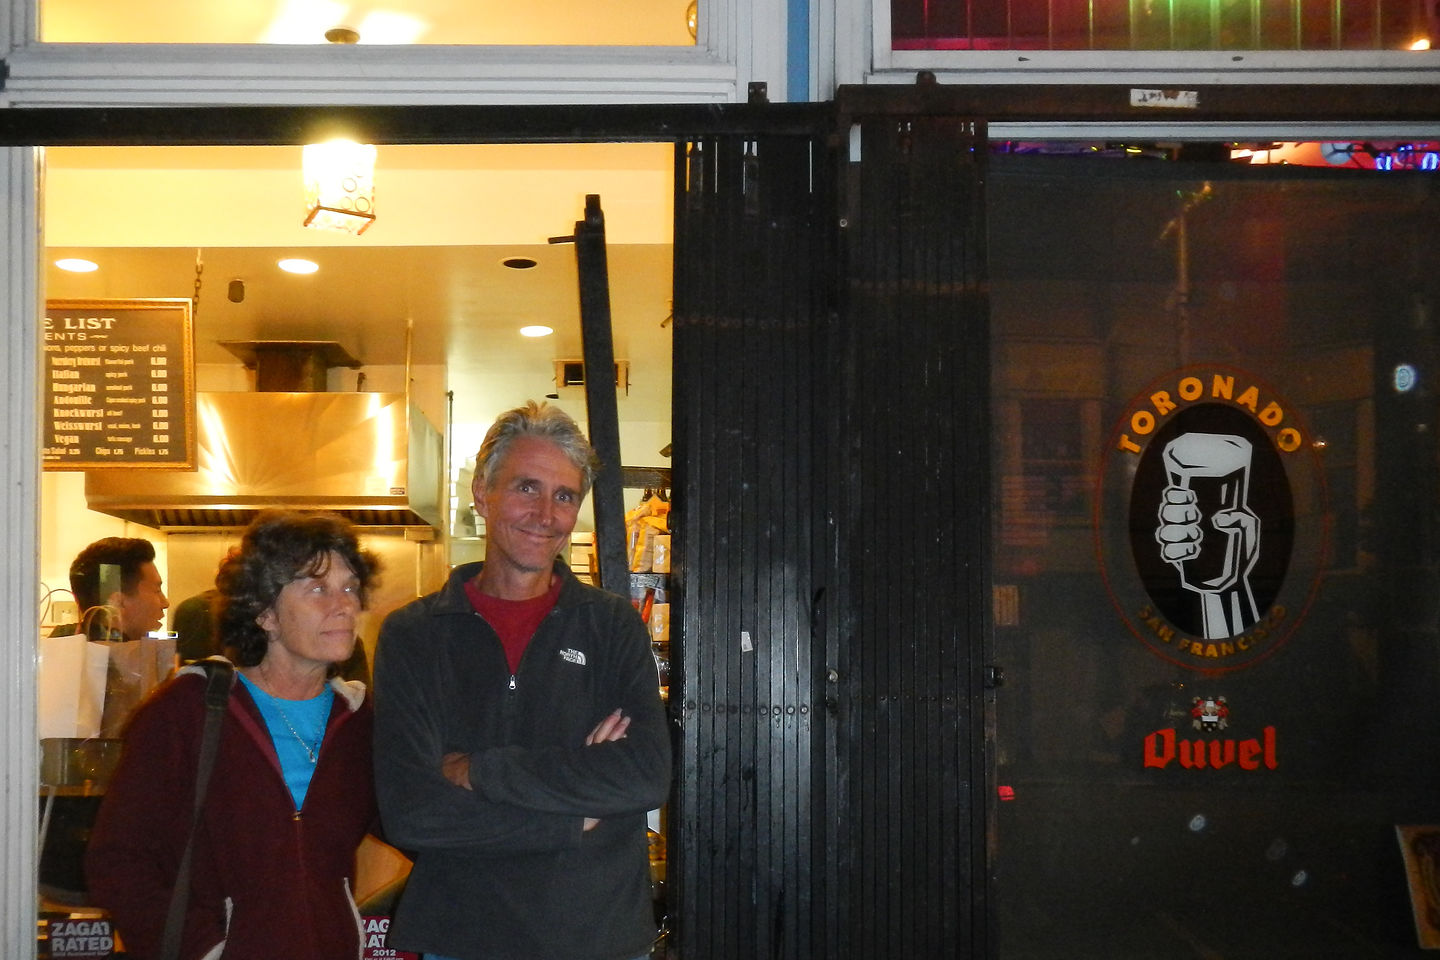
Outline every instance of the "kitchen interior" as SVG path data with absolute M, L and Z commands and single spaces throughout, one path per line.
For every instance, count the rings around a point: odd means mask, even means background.
M 105 536 L 152 540 L 171 609 L 211 586 L 217 564 L 254 511 L 269 505 L 334 510 L 352 518 L 385 567 L 359 636 L 370 657 L 383 615 L 440 584 L 450 565 L 484 557 L 484 531 L 469 504 L 474 453 L 494 416 L 525 401 L 549 399 L 587 427 L 575 244 L 569 242 L 592 194 L 603 209 L 622 465 L 668 477 L 670 445 L 673 144 L 648 143 L 375 145 L 362 226 L 351 216 L 326 229 L 301 146 L 49 147 L 42 154 L 43 293 L 48 302 L 190 301 L 193 407 L 190 468 L 126 464 L 84 471 L 48 464 L 41 480 L 40 635 L 79 616 L 68 590 L 68 566 L 82 547 Z M 40 38 L 53 43 L 194 44 L 694 45 L 698 13 L 694 0 L 587 0 L 534 7 L 419 0 L 395 9 L 385 1 L 265 0 L 240 6 L 145 0 L 122 7 L 90 0 L 45 0 L 40 5 Z M 49 925 L 92 914 L 74 871 L 117 741 L 74 730 L 42 745 L 40 956 L 48 956 Z M 405 872 L 403 858 L 381 845 L 366 845 L 356 894 L 380 905 Z M 587 503 L 580 516 L 570 561 L 585 575 L 595 525 Z M 663 913 L 664 845 L 660 812 L 652 814 L 652 876 Z M 41 737 L 47 737 L 45 667 L 41 666 Z M 311 273 L 287 272 L 280 263 L 309 260 Z M 626 489 L 627 511 L 653 491 Z M 60 267 L 76 261 L 94 265 L 83 273 Z
M 41 625 L 74 620 L 66 586 L 69 561 L 86 544 L 104 536 L 144 536 L 154 541 L 171 606 L 209 586 L 216 562 L 236 537 L 234 514 L 202 507 L 277 504 L 341 509 L 361 521 L 388 568 L 362 637 L 371 646 L 383 613 L 438 583 L 447 565 L 483 556 L 483 536 L 469 507 L 469 462 L 494 415 L 528 399 L 550 398 L 586 426 L 584 390 L 572 364 L 582 356 L 574 244 L 550 241 L 572 235 L 592 193 L 604 211 L 623 465 L 667 469 L 670 434 L 670 303 L 673 145 L 664 143 L 375 145 L 371 219 L 361 231 L 303 225 L 311 212 L 300 146 L 70 147 L 43 151 L 44 295 L 51 300 L 192 299 L 194 390 L 204 412 L 220 394 L 309 392 L 386 394 L 395 452 L 375 455 L 399 475 L 386 484 L 351 476 L 348 489 L 328 489 L 321 476 L 343 470 L 328 456 L 374 442 L 372 423 L 336 424 L 301 453 L 292 426 L 255 433 L 252 462 L 219 464 L 197 436 L 197 469 L 187 478 L 149 466 L 86 471 L 46 469 L 42 485 Z M 420 0 L 397 6 L 382 0 L 262 0 L 239 7 L 146 0 L 121 7 L 92 0 L 42 0 L 40 38 L 53 43 L 347 45 L 499 45 L 694 46 L 699 19 L 694 0 L 589 0 L 532 7 Z M 276 265 L 293 257 L 311 260 L 315 273 L 287 274 Z M 222 486 L 242 480 L 257 503 L 242 505 Z M 65 258 L 91 262 L 93 272 L 71 273 L 54 265 Z M 594 524 L 584 512 L 577 529 L 581 543 Z M 274 428 L 278 412 L 249 414 Z M 397 483 L 407 489 L 400 499 L 386 496 Z M 284 369 L 306 382 L 284 383 Z M 627 508 L 643 495 L 629 489 Z
M 171 607 L 211 586 L 216 565 L 255 510 L 274 505 L 339 511 L 360 525 L 365 546 L 381 555 L 384 571 L 359 634 L 369 656 L 384 614 L 439 585 L 450 565 L 484 557 L 484 531 L 471 510 L 469 491 L 476 447 L 496 414 L 532 398 L 561 406 L 587 429 L 575 244 L 567 243 L 593 194 L 604 210 L 621 459 L 651 477 L 669 475 L 673 144 L 377 145 L 372 222 L 358 233 L 310 228 L 301 146 L 52 148 L 44 152 L 44 295 L 50 302 L 190 301 L 195 407 L 192 470 L 128 465 L 86 470 L 45 469 L 42 480 L 40 634 L 78 617 L 68 591 L 68 565 L 84 545 L 108 535 L 152 540 Z M 79 735 L 42 743 L 42 923 L 56 923 L 91 912 L 69 878 L 103 785 L 104 742 Z M 382 846 L 362 869 L 380 903 L 406 865 Z M 576 529 L 571 564 L 586 574 L 594 522 L 587 503 Z M 652 814 L 652 874 L 664 889 L 663 820 Z M 309 260 L 314 272 L 289 273 L 279 263 Z M 626 489 L 627 511 L 654 490 Z M 79 260 L 95 268 L 75 273 L 56 264 Z M 42 675 L 42 739 L 46 729 Z
M 45 470 L 42 481 L 40 634 L 78 617 L 68 591 L 68 565 L 86 544 L 108 535 L 152 540 L 171 607 L 211 586 L 217 564 L 254 511 L 269 506 L 336 510 L 360 525 L 364 544 L 382 558 L 382 576 L 359 632 L 369 660 L 385 613 L 439 586 L 450 565 L 484 557 L 484 529 L 472 512 L 469 491 L 475 452 L 489 423 L 502 411 L 533 398 L 561 406 L 587 428 L 575 244 L 549 240 L 573 235 L 589 194 L 599 195 L 604 212 L 622 462 L 667 476 L 670 450 L 672 144 L 378 146 L 372 223 L 360 234 L 304 227 L 307 212 L 301 147 L 53 148 L 45 153 L 45 297 L 52 301 L 189 300 L 192 308 L 195 470 L 121 465 L 98 470 Z M 49 718 L 42 656 L 41 713 L 43 805 L 42 917 L 52 924 L 89 913 L 75 867 L 109 767 L 118 741 L 65 727 L 72 715 Z M 372 843 L 360 872 L 381 904 L 407 866 L 391 849 Z M 574 536 L 571 565 L 587 575 L 594 521 L 587 502 Z M 652 814 L 652 874 L 663 891 L 663 820 Z M 309 260 L 315 272 L 293 275 L 277 265 L 288 258 Z M 78 274 L 55 264 L 77 259 L 96 266 Z M 626 489 L 627 511 L 653 491 Z
M 474 451 L 495 414 L 529 399 L 551 399 L 585 425 L 584 385 L 575 381 L 573 364 L 582 354 L 574 244 L 548 240 L 572 235 L 588 194 L 599 194 L 605 219 L 623 465 L 668 468 L 670 371 L 670 190 L 673 147 L 667 144 L 378 146 L 372 221 L 360 235 L 307 227 L 300 147 L 53 148 L 45 152 L 45 296 L 53 300 L 192 299 L 194 382 L 198 408 L 195 471 L 124 465 L 102 470 L 46 470 L 42 482 L 42 625 L 75 619 L 65 597 L 69 561 L 84 545 L 103 536 L 143 536 L 155 542 L 171 605 L 208 587 L 216 564 L 253 510 L 268 505 L 338 509 L 360 522 L 387 566 L 363 636 L 371 645 L 383 613 L 436 585 L 448 565 L 483 556 L 483 528 L 477 528 L 467 495 Z M 298 393 L 380 395 L 396 408 L 390 418 L 268 405 L 267 398 Z M 379 457 L 402 476 L 387 483 L 354 474 L 353 453 L 371 442 L 381 420 L 396 451 Z M 249 393 L 245 412 L 211 438 L 220 401 Z M 277 265 L 290 257 L 312 261 L 314 273 L 288 274 Z M 97 269 L 76 274 L 55 265 L 62 260 L 88 260 Z M 576 529 L 581 541 L 594 524 L 587 514 Z M 553 331 L 528 337 L 522 327 Z M 389 496 L 398 481 L 407 495 Z M 627 491 L 627 507 L 643 494 Z

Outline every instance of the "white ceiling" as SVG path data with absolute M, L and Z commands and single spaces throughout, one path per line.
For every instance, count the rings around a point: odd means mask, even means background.
M 68 148 L 47 150 L 44 207 L 47 259 L 82 255 L 102 266 L 92 275 L 46 269 L 47 298 L 193 297 L 198 258 L 201 284 L 195 331 L 197 364 L 239 363 L 218 341 L 252 339 L 336 340 L 366 366 L 442 365 L 458 423 L 486 420 L 501 408 L 553 391 L 553 360 L 581 355 L 574 244 L 549 244 L 547 238 L 573 234 L 588 193 L 599 194 L 605 215 L 613 333 L 617 357 L 630 360 L 633 386 L 620 405 L 621 419 L 661 423 L 669 421 L 672 147 L 664 143 L 592 145 L 380 147 L 376 176 L 376 222 L 361 238 L 305 228 L 298 148 Z M 310 277 L 284 274 L 274 264 L 290 254 L 314 258 L 322 268 Z M 521 338 L 520 325 L 546 323 L 557 332 L 539 341 Z M 500 262 L 516 255 L 537 261 L 533 269 L 513 270 Z M 243 302 L 228 300 L 230 280 L 244 281 Z

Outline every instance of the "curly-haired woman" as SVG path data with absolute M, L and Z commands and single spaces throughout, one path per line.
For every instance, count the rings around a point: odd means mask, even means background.
M 192 854 L 188 908 L 179 956 L 185 960 L 273 960 L 352 960 L 361 954 L 362 933 L 352 894 L 355 850 L 375 819 L 371 766 L 371 708 L 363 684 L 338 679 L 335 666 L 350 657 L 356 642 L 356 622 L 379 567 L 374 556 L 360 548 L 353 526 L 335 515 L 268 511 L 257 516 L 217 573 L 219 634 L 239 673 L 222 720 L 219 748 Z M 87 853 L 87 881 L 93 901 L 109 910 L 130 957 L 157 957 L 172 892 L 189 831 L 204 712 L 205 670 L 194 664 L 183 669 L 137 710 L 126 733 L 123 756 L 106 794 Z

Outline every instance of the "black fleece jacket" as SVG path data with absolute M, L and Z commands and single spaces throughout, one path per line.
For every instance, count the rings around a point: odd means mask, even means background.
M 664 803 L 669 789 L 671 746 L 647 631 L 629 601 L 581 583 L 558 561 L 555 569 L 564 581 L 555 607 L 538 628 L 513 676 L 495 631 L 473 609 L 463 587 L 482 567 L 477 563 L 458 567 L 441 590 L 392 612 L 382 625 L 374 669 L 376 789 L 388 841 L 413 855 L 416 863 L 389 930 L 388 946 L 473 960 L 621 960 L 646 953 L 654 933 L 646 837 L 646 813 Z M 586 747 L 585 736 L 616 707 L 633 719 L 624 739 Z M 440 774 L 443 754 L 469 752 L 471 791 L 451 784 Z M 596 829 L 582 831 L 585 817 L 601 819 Z

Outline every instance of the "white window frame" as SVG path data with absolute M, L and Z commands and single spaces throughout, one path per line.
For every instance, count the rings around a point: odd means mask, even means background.
M 0 309 L 4 309 L 5 329 L 0 339 L 0 456 L 4 456 L 4 495 L 0 499 L 0 643 L 0 744 L 0 858 L 0 957 L 34 957 L 36 946 L 36 849 L 39 778 L 35 712 L 39 550 L 38 541 L 39 442 L 37 388 L 39 250 L 36 173 L 38 152 L 27 148 L 0 148 L 0 244 L 6 252 L 0 271 Z
M 332 46 L 173 44 L 48 44 L 29 39 L 38 35 L 38 0 L 0 0 L 9 15 L 0 19 L 0 48 L 10 71 L 0 95 L 0 106 L 316 105 L 689 103 L 745 101 L 750 82 L 765 82 L 772 102 L 786 99 L 786 10 L 784 0 L 705 0 L 700 9 L 699 39 L 694 47 L 642 46 Z

